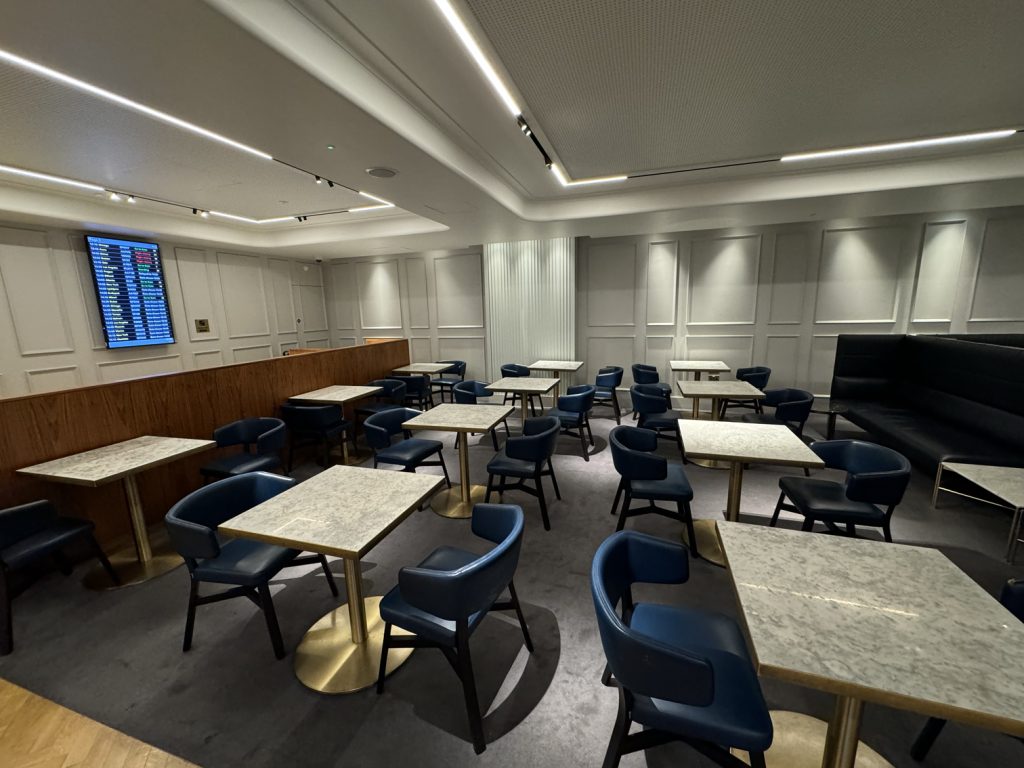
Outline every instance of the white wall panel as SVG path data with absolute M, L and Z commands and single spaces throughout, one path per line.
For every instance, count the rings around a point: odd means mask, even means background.
M 798 324 L 802 322 L 805 299 L 807 291 L 807 273 L 811 251 L 810 234 L 806 232 L 782 232 L 776 235 L 770 293 L 769 324 Z
M 671 381 L 673 376 L 668 362 L 674 357 L 675 337 L 670 335 L 655 335 L 647 334 L 645 341 L 645 354 L 644 359 L 646 363 L 656 366 L 662 381 Z M 631 370 L 631 363 L 625 370 Z
M 691 359 L 700 360 L 720 360 L 729 365 L 732 373 L 728 374 L 722 374 L 721 379 L 729 379 L 734 378 L 733 374 L 738 367 L 748 367 L 752 364 L 753 346 L 754 335 L 746 334 L 722 334 L 694 335 L 687 335 L 686 344 L 686 356 Z
M 817 395 L 827 395 L 831 388 L 832 373 L 834 366 L 838 335 L 814 335 L 811 341 L 807 378 L 810 383 L 810 391 Z
M 690 272 L 689 322 L 695 324 L 749 324 L 755 321 L 760 252 L 760 235 L 699 240 L 693 243 Z
M 276 326 L 278 334 L 295 334 L 299 330 L 296 321 L 299 316 L 293 297 L 293 267 L 292 262 L 286 260 L 268 259 L 269 280 L 271 289 Z
M 989 219 L 986 227 L 980 255 L 973 300 L 969 320 L 974 321 L 1024 321 L 1024 251 L 1024 217 Z
M 74 365 L 29 369 L 25 370 L 25 374 L 28 391 L 32 393 L 47 392 L 73 388 L 83 385 L 82 378 L 78 367 Z
M 398 264 L 396 260 L 381 262 L 359 262 L 356 266 L 361 324 L 364 329 L 371 330 L 403 329 Z
M 422 337 L 409 338 L 410 350 L 410 358 L 411 362 L 433 362 L 431 339 Z
M 307 338 L 303 343 L 304 347 L 318 349 L 326 349 L 330 347 L 330 343 L 328 338 L 324 337 L 325 338 Z
M 631 381 L 631 367 L 634 361 L 634 348 L 636 341 L 635 335 L 625 335 L 623 336 L 589 336 L 586 341 L 585 358 L 585 366 L 581 371 L 584 375 L 586 381 L 592 383 L 599 369 L 605 366 L 620 366 L 624 369 L 623 386 L 628 386 Z
M 14 339 L 22 356 L 74 352 L 74 345 L 67 315 L 67 306 L 56 275 L 55 257 L 49 248 L 45 232 L 3 228 L 0 232 L 0 278 L 13 325 Z
M 329 297 L 334 319 L 334 327 L 343 330 L 353 330 L 356 326 L 356 291 L 355 264 L 339 262 L 330 265 L 330 292 Z
M 193 352 L 193 367 L 198 369 L 216 367 L 224 364 L 223 352 L 219 349 L 213 349 L 211 350 L 197 351 Z
M 895 322 L 898 281 L 900 273 L 902 244 L 906 233 L 904 228 L 886 226 L 880 227 L 827 230 L 824 235 L 819 273 L 815 320 L 820 323 L 874 323 Z
M 273 357 L 273 351 L 271 345 L 255 345 L 236 347 L 232 349 L 233 358 L 233 362 L 238 363 L 249 362 L 259 360 L 269 359 Z
M 315 286 L 299 286 L 298 291 L 301 307 L 302 329 L 305 334 L 327 334 L 328 328 L 323 289 Z
M 636 245 L 632 243 L 615 243 L 608 244 L 594 244 L 589 247 L 587 258 L 587 325 L 596 327 L 619 326 L 633 326 L 635 322 L 636 260 Z
M 486 380 L 486 346 L 484 337 L 446 336 L 438 336 L 438 360 L 462 360 L 466 362 L 466 379 Z
M 205 250 L 178 247 L 174 249 L 175 260 L 183 297 L 186 315 L 184 330 L 190 340 L 197 342 L 217 340 L 220 338 L 213 291 L 215 266 L 210 264 Z M 196 332 L 195 319 L 205 319 L 209 322 L 210 332 Z M 175 335 L 180 337 L 183 329 L 175 327 Z M 167 270 L 168 266 L 165 261 L 163 269 Z
M 90 260 L 85 248 L 83 235 L 75 234 L 69 234 L 67 238 L 75 269 L 87 325 L 91 343 L 91 349 L 96 350 L 106 349 L 105 339 L 100 317 L 100 311 L 95 287 L 91 271 Z M 180 330 L 175 327 L 174 331 L 180 338 Z M 165 261 L 164 270 L 169 269 Z
M 772 369 L 769 386 L 774 387 L 792 387 L 803 378 L 799 369 L 800 335 L 787 335 L 773 334 L 766 336 L 764 364 Z
M 355 346 L 358 340 L 354 337 L 336 337 L 334 340 L 333 346 L 340 348 Z
M 923 241 L 913 307 L 912 319 L 916 322 L 951 322 L 962 260 L 966 231 L 966 221 L 931 222 L 925 225 Z
M 480 328 L 484 327 L 483 290 L 481 263 L 481 257 L 476 254 L 461 254 L 452 256 L 439 257 L 434 260 L 436 307 L 439 328 Z
M 424 258 L 410 258 L 404 260 L 408 295 L 409 317 L 409 326 L 413 329 L 429 329 L 430 324 L 426 264 Z
M 180 354 L 158 356 L 138 358 L 129 360 L 107 361 L 97 363 L 100 380 L 105 383 L 175 372 L 183 369 Z
M 677 265 L 678 241 L 674 241 L 652 243 L 648 249 L 646 320 L 647 325 L 662 326 L 676 326 L 677 291 Z
M 267 307 L 268 303 L 261 260 L 259 257 L 228 253 L 218 253 L 217 258 L 221 281 L 229 338 L 234 339 L 269 335 L 270 331 Z
M 290 280 L 293 285 L 323 287 L 321 265 L 311 262 L 290 260 L 291 274 Z

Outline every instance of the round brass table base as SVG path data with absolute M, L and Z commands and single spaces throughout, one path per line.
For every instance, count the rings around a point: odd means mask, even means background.
M 461 487 L 457 486 L 440 492 L 434 496 L 430 503 L 433 510 L 440 516 L 456 519 L 465 519 L 471 517 L 474 504 L 482 502 L 486 494 L 486 487 L 481 485 L 470 485 L 470 499 L 467 503 L 462 500 L 461 493 Z
M 687 457 L 688 462 L 704 468 L 720 470 L 729 469 L 730 465 L 728 462 L 712 459 L 704 459 Z
M 175 553 L 168 544 L 153 547 L 151 560 L 146 563 L 140 563 L 133 547 L 121 550 L 109 556 L 109 560 L 120 578 L 121 584 L 115 586 L 105 570 L 98 563 L 84 575 L 82 582 L 85 587 L 92 590 L 101 591 L 139 584 L 165 574 L 183 564 L 182 558 Z
M 718 566 L 725 567 L 726 562 L 717 533 L 716 521 L 711 519 L 695 519 L 694 525 L 697 547 L 700 557 Z M 685 544 L 689 544 L 687 531 L 684 526 L 682 537 Z
M 351 637 L 348 605 L 342 605 L 324 616 L 307 631 L 295 652 L 295 673 L 299 680 L 309 688 L 324 693 L 351 693 L 370 687 L 377 680 L 385 623 L 379 613 L 380 596 L 364 599 L 367 633 L 366 642 L 359 644 L 354 643 Z M 389 651 L 387 674 L 392 672 L 409 658 L 413 648 L 393 648 Z M 410 634 L 402 630 L 393 628 L 393 636 Z
M 787 711 L 771 711 L 771 716 L 774 728 L 774 739 L 771 747 L 765 754 L 766 768 L 821 768 L 827 730 L 827 722 L 804 714 Z M 894 768 L 891 764 L 861 741 L 857 747 L 856 768 Z M 733 749 L 733 754 L 748 764 L 750 763 L 747 752 Z

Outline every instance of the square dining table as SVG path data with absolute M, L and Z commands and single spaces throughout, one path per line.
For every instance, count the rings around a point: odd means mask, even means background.
M 1024 666 L 1013 662 L 1015 649 L 1024 648 L 1024 625 L 937 549 L 726 522 L 719 524 L 719 533 L 758 674 L 836 695 L 836 706 L 823 740 L 808 754 L 808 735 L 815 732 L 798 721 L 811 719 L 791 712 L 785 726 L 776 719 L 775 742 L 767 757 L 769 765 L 843 767 L 889 764 L 859 742 L 864 703 L 874 703 L 1020 736 L 1024 735 Z M 786 727 L 799 725 L 802 737 L 791 740 Z
M 109 558 L 124 586 L 140 583 L 160 575 L 180 565 L 183 560 L 167 545 L 154 552 L 147 530 L 143 507 L 135 477 L 141 472 L 216 447 L 214 440 L 146 435 L 19 469 L 17 473 L 53 482 L 95 487 L 120 480 L 124 490 L 134 542 L 134 549 L 115 553 Z M 87 574 L 83 582 L 91 588 L 108 588 L 112 586 L 104 570 L 95 569 Z
M 557 374 L 569 374 L 574 373 L 580 369 L 583 365 L 583 361 L 542 360 L 536 361 L 527 367 L 533 372 L 549 372 Z M 559 385 L 556 385 L 552 394 L 555 406 L 559 395 Z
M 529 395 L 541 395 L 549 393 L 559 385 L 559 378 L 523 377 L 504 377 L 486 386 L 489 391 L 496 393 L 515 393 L 520 395 L 521 405 L 521 417 L 524 424 L 528 414 Z
M 1024 518 L 1024 467 L 1014 467 L 952 462 L 940 462 L 935 481 L 931 505 L 933 510 L 937 505 L 939 491 L 943 491 L 985 503 L 1006 508 L 1012 512 L 1011 524 L 1004 557 L 1005 561 L 1011 564 L 1015 562 L 1017 549 L 1021 539 L 1022 516 Z M 944 472 L 959 475 L 1004 503 L 1000 504 L 986 499 L 940 485 Z
M 435 492 L 444 479 L 437 475 L 335 465 L 218 526 L 220 533 L 343 558 L 348 604 L 325 615 L 308 630 L 295 652 L 295 673 L 308 688 L 327 693 L 345 693 L 361 690 L 373 684 L 377 677 L 384 623 L 379 612 L 380 596 L 363 598 L 360 559 Z M 388 673 L 405 661 L 411 649 L 392 649 L 388 658 Z
M 708 459 L 727 464 L 730 473 L 725 518 L 730 521 L 739 521 L 744 467 L 746 463 L 771 464 L 807 468 L 823 468 L 824 463 L 794 432 L 784 425 L 753 424 L 741 422 L 713 421 L 679 419 L 678 424 L 686 458 L 691 459 Z M 694 520 L 699 552 L 710 561 L 724 566 L 724 559 L 719 548 L 713 519 Z
M 694 381 L 700 381 L 702 372 L 712 374 L 709 378 L 717 381 L 719 374 L 730 371 L 730 367 L 724 361 L 698 360 L 671 360 L 669 369 L 676 373 L 691 373 Z M 699 397 L 692 397 L 692 418 L 699 418 Z
M 331 385 L 323 388 L 289 397 L 288 402 L 304 405 L 338 405 L 342 410 L 342 417 L 345 418 L 345 405 L 350 402 L 373 396 L 381 392 L 382 388 L 378 386 L 348 385 Z M 362 457 L 350 457 L 346 440 L 342 440 L 342 457 L 344 464 L 361 463 Z

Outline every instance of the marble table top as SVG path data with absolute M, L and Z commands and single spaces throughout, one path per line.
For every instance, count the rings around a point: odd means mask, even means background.
M 538 360 L 527 367 L 532 370 L 542 371 L 574 372 L 583 366 L 583 361 Z
M 1024 468 L 948 462 L 942 462 L 943 469 L 952 471 L 984 489 L 1005 502 L 1015 509 L 1024 508 Z
M 560 383 L 559 378 L 525 377 L 504 377 L 486 386 L 488 390 L 495 392 L 547 393 Z
M 136 438 L 19 469 L 18 473 L 53 481 L 79 485 L 96 486 L 120 479 L 132 474 L 210 449 L 217 444 L 212 440 L 155 436 L 141 436 Z
M 393 369 L 393 373 L 406 374 L 435 374 L 449 371 L 453 366 L 449 363 L 413 363 L 408 365 Z
M 413 473 L 335 465 L 307 480 L 221 524 L 218 529 L 222 533 L 310 551 L 355 559 L 360 558 L 436 491 L 443 482 L 442 476 L 423 473 Z
M 304 403 L 321 404 L 342 404 L 359 399 L 372 396 L 382 391 L 382 387 L 372 386 L 334 385 L 290 397 L 289 401 Z
M 464 432 L 488 432 L 514 411 L 511 406 L 478 404 L 459 404 L 441 403 L 404 423 L 401 428 L 412 430 L 430 430 Z
M 720 398 L 736 398 L 759 399 L 764 397 L 764 393 L 745 381 L 699 381 L 681 380 L 676 383 L 680 393 L 685 397 Z
M 678 372 L 726 372 L 731 369 L 724 361 L 678 360 L 674 360 L 670 362 L 670 370 Z
M 801 685 L 938 717 L 948 718 L 1017 735 L 1024 735 L 1024 666 L 1013 662 L 1014 651 L 1024 646 L 1024 625 L 940 552 L 933 549 L 719 521 L 718 530 L 749 636 L 759 673 Z
M 686 456 L 690 458 L 715 459 L 819 468 L 824 467 L 824 462 L 798 437 L 785 425 L 754 424 L 739 422 L 680 419 L 678 422 Z

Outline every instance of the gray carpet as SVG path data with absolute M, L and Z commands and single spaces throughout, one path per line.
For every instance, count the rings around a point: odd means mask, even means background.
M 438 651 L 420 650 L 389 679 L 386 694 L 320 695 L 303 687 L 292 674 L 292 659 L 274 660 L 261 613 L 245 599 L 200 608 L 192 651 L 180 651 L 188 580 L 183 568 L 141 586 L 103 593 L 85 591 L 77 578 L 44 571 L 15 602 L 15 653 L 0 660 L 1 676 L 102 722 L 208 768 L 239 766 L 600 766 L 618 702 L 614 690 L 599 685 L 603 662 L 589 590 L 588 573 L 594 548 L 615 528 L 609 511 L 617 480 L 606 445 L 611 419 L 594 418 L 595 454 L 584 463 L 575 440 L 563 437 L 554 461 L 564 501 L 551 503 L 552 531 L 543 531 L 534 499 L 510 493 L 506 499 L 524 505 L 527 529 L 516 581 L 537 650 L 532 656 L 524 651 L 516 624 L 491 615 L 471 640 L 489 747 L 479 758 L 473 755 L 458 680 Z M 1009 518 L 1002 511 L 947 498 L 934 513 L 928 509 L 930 480 L 917 473 L 892 525 L 896 541 L 935 544 L 993 593 L 1008 576 L 1024 572 L 1000 563 Z M 417 562 L 440 543 L 482 549 L 465 521 L 447 520 L 426 509 L 414 514 L 372 550 L 363 564 L 366 594 L 382 594 L 394 585 L 399 567 Z M 959 767 L 1024 765 L 1024 744 L 996 733 L 950 724 L 925 765 Z M 320 573 L 312 568 L 284 571 L 275 588 L 275 600 L 287 648 L 293 649 L 309 625 L 336 605 Z M 638 589 L 638 598 L 675 602 L 736 614 L 727 572 L 697 561 L 687 585 Z M 907 750 L 924 719 L 911 713 L 867 705 L 862 738 L 896 766 L 913 766 Z M 832 697 L 765 679 L 763 688 L 771 706 L 828 718 Z M 695 490 L 694 512 L 699 518 L 720 516 L 726 497 L 727 472 L 690 467 L 687 471 Z M 754 465 L 745 476 L 743 510 L 752 514 L 772 510 L 780 469 Z M 703 766 L 711 764 L 683 746 L 671 745 L 624 758 L 622 766 Z M 475 482 L 485 482 L 484 466 L 492 454 L 488 438 L 471 438 L 471 471 Z M 650 515 L 631 521 L 631 528 L 678 539 L 679 524 Z M 450 470 L 458 472 L 450 434 L 446 456 Z M 308 477 L 316 465 L 305 465 L 295 475 Z M 342 588 L 341 565 L 333 565 Z

